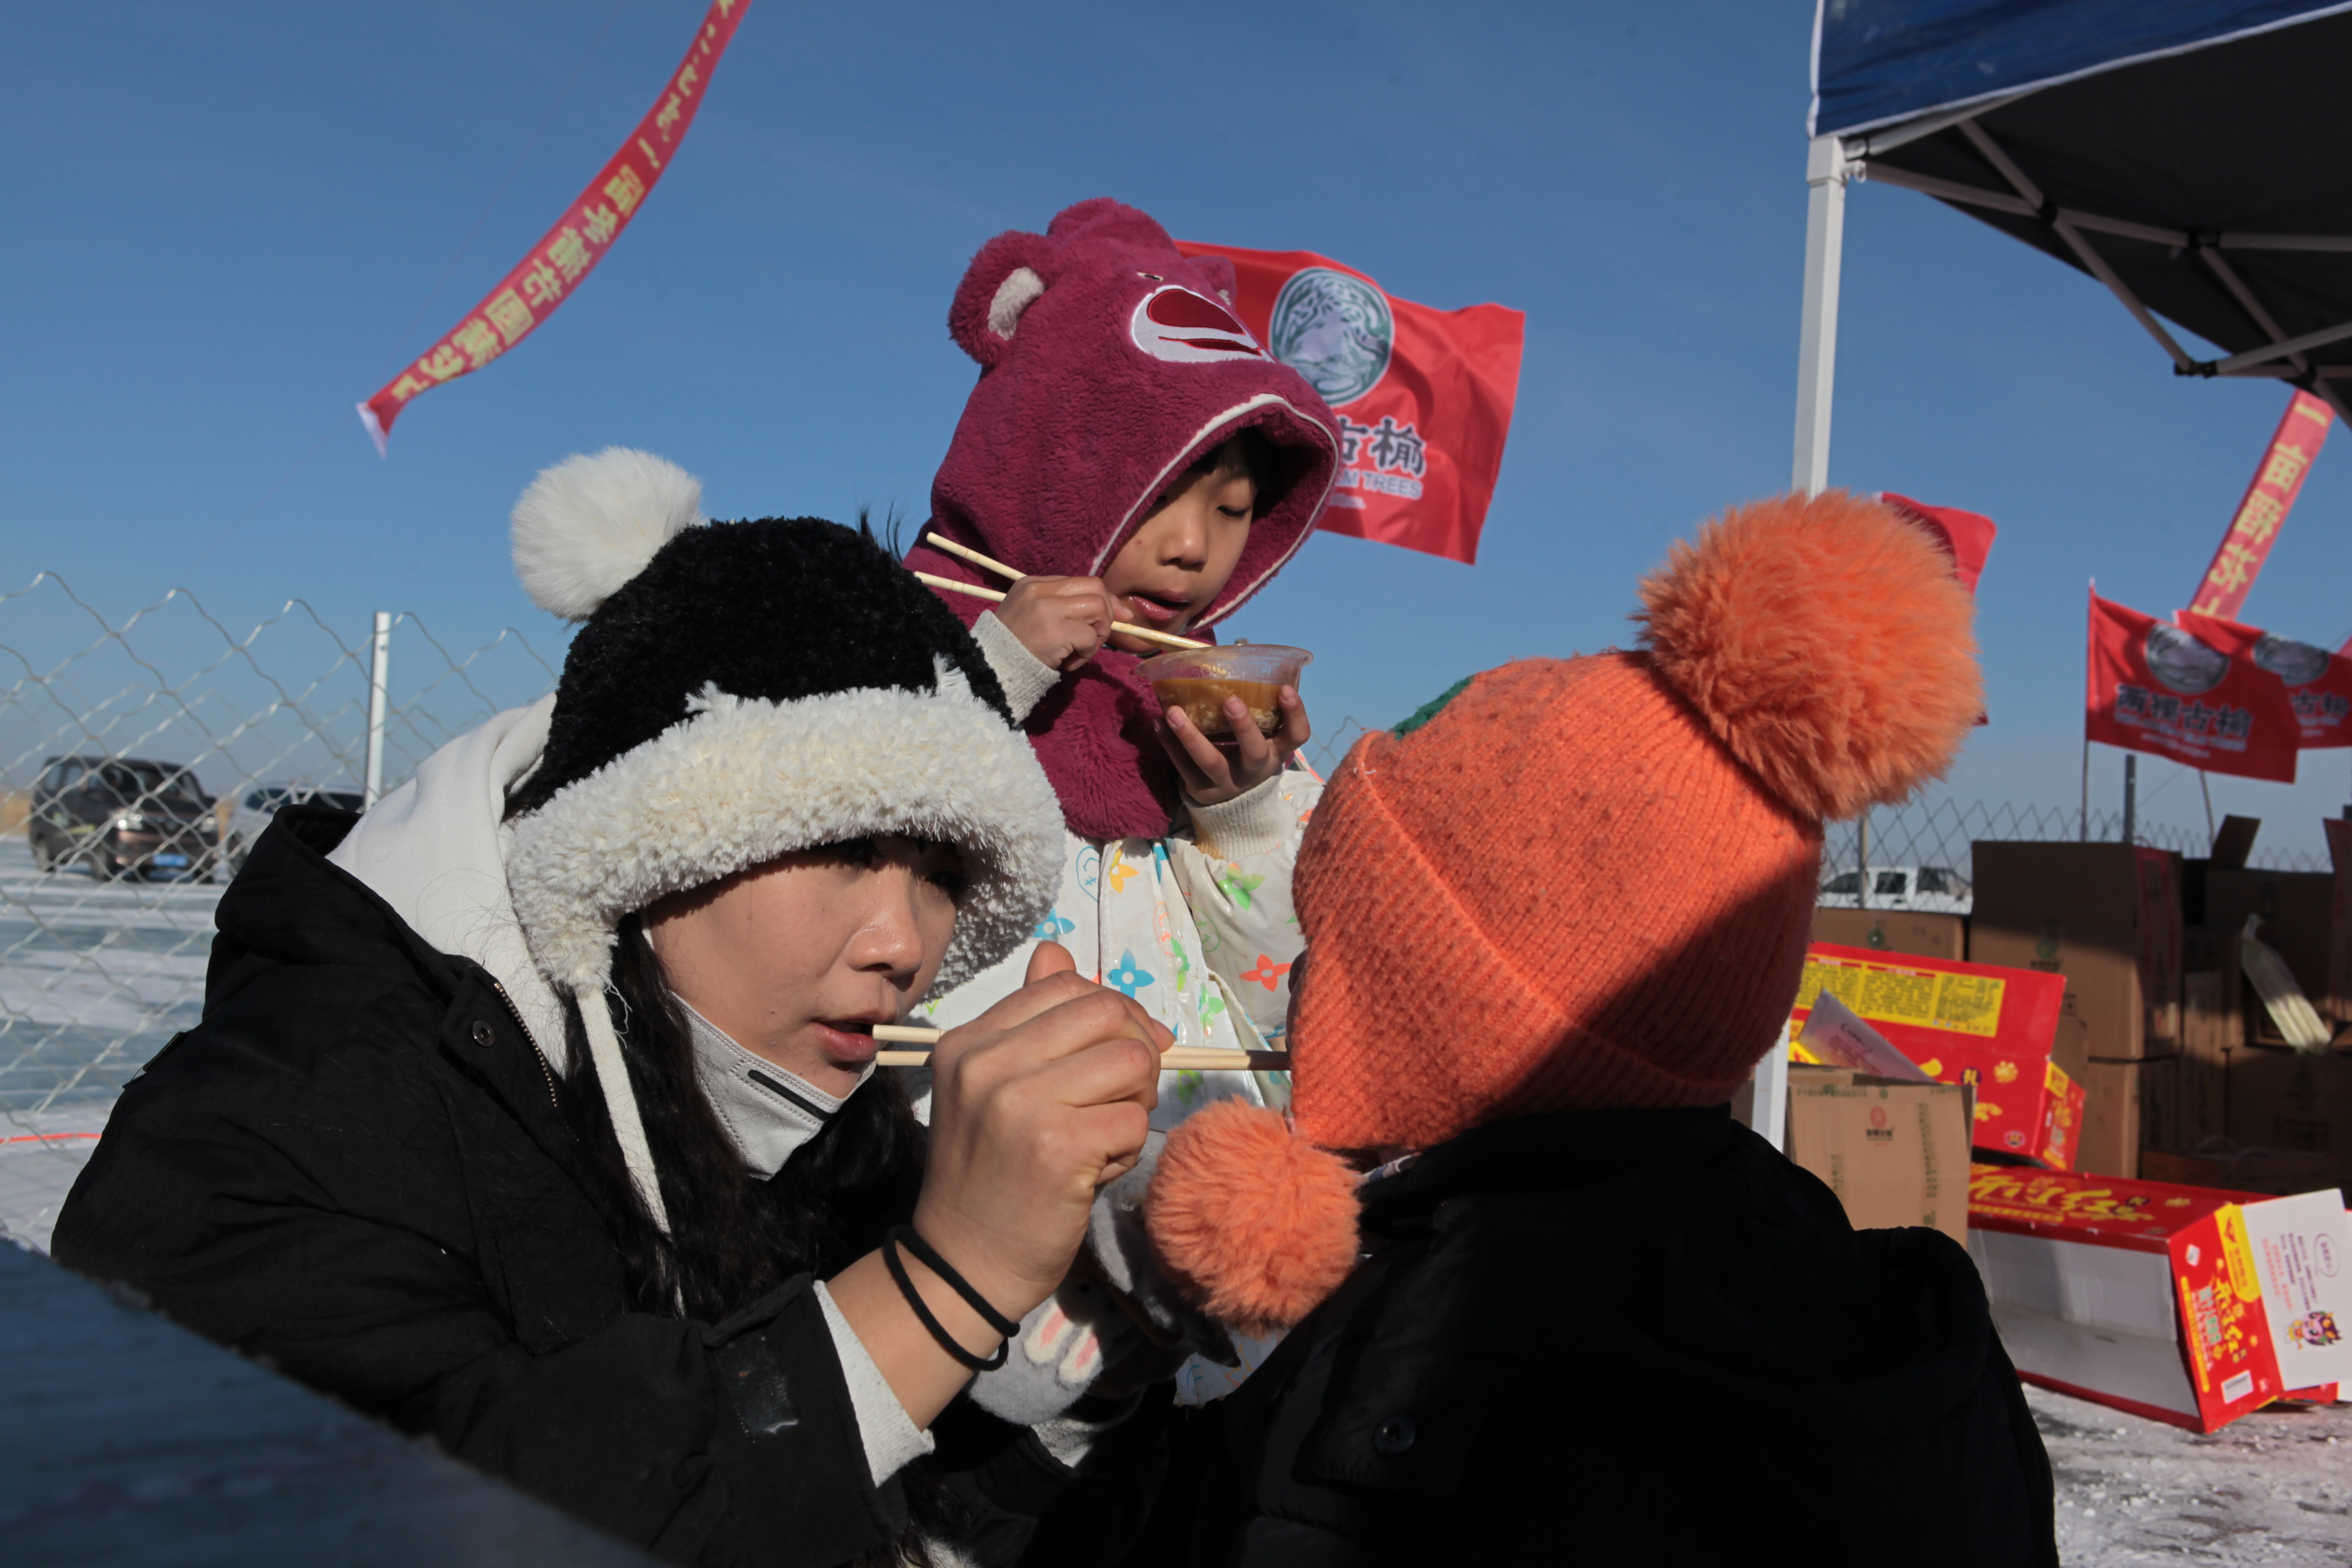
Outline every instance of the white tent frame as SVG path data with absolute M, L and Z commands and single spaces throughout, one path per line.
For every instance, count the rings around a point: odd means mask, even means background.
M 1945 200 L 2040 219 L 2050 226 L 2091 274 L 2108 289 L 2171 359 L 2176 375 L 2275 377 L 2310 384 L 2351 426 L 2352 405 L 2328 377 L 2352 375 L 2352 366 L 2313 363 L 2313 351 L 2352 339 L 2352 322 L 2288 338 L 2228 259 L 2228 251 L 2352 251 L 2352 237 L 2237 233 L 2193 234 L 2056 206 L 1977 120 L 2052 83 L 2035 86 L 1869 131 L 1811 137 L 1807 160 L 1808 209 L 1791 489 L 1810 495 L 1827 489 L 1846 188 L 1853 182 L 1872 178 Z M 2109 266 L 2089 237 L 2107 234 L 2193 251 L 2271 341 L 2266 346 L 2210 361 L 2194 358 Z M 2003 192 L 1937 179 L 1870 161 L 1871 156 L 1956 126 L 2011 188 Z M 1756 1131 L 1780 1147 L 1784 1135 L 1786 1051 L 1778 1049 L 1760 1063 L 1756 1077 Z

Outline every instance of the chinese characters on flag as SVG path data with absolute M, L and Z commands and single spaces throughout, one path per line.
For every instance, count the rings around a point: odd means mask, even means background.
M 715 0 L 680 66 L 629 141 L 616 153 L 531 251 L 461 322 L 379 392 L 358 406 L 359 415 L 382 456 L 393 424 L 411 399 L 435 386 L 481 367 L 521 341 L 585 278 L 628 224 L 658 179 L 690 126 L 713 72 L 751 0 Z
M 2182 628 L 2101 599 L 2093 592 L 2090 601 L 2085 734 L 2087 740 L 2158 755 L 2201 770 L 2283 783 L 2294 782 L 2299 727 L 2286 688 L 2250 659 L 2234 658 Z
M 1179 241 L 1181 252 L 1227 258 L 1238 272 L 1235 312 L 1275 358 L 1300 373 L 1339 414 L 1342 428 L 1341 471 L 1318 527 L 1474 563 L 1481 528 L 1495 488 L 1514 405 L 1524 336 L 1524 313 L 1491 303 L 1445 312 L 1388 296 L 1367 276 L 1312 252 L 1265 252 Z
M 2200 614 L 2231 618 L 2237 616 L 2310 468 L 2327 435 L 2334 416 L 2327 403 L 2306 393 L 2297 392 L 2282 418 L 2263 460 L 2190 605 Z
M 2311 645 L 2296 642 L 2223 618 L 2182 610 L 2176 617 L 2181 626 L 2208 646 L 2266 672 L 2284 686 L 2298 723 L 2301 750 L 2352 747 L 2352 661 Z

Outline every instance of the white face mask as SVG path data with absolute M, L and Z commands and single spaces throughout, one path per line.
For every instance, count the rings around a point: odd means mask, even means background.
M 796 1075 L 749 1051 L 678 997 L 690 1025 L 698 1082 L 751 1174 L 761 1181 L 772 1176 L 842 1109 L 849 1097 L 829 1095 Z M 869 1063 L 852 1093 L 876 1070 Z

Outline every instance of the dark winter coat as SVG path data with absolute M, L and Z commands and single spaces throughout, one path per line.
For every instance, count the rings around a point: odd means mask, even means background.
M 355 818 L 319 808 L 282 812 L 220 902 L 204 1016 L 127 1087 L 54 1232 L 57 1259 L 95 1279 L 129 1282 L 174 1319 L 667 1558 L 703 1563 L 833 1564 L 894 1538 L 907 1522 L 901 1480 L 874 1486 L 834 1344 L 805 1275 L 716 1326 L 628 1310 L 622 1261 L 541 1057 L 486 970 L 427 945 L 366 887 L 324 859 Z M 1079 1477 L 1050 1458 L 1034 1436 L 959 1403 L 939 1425 L 935 1468 L 972 1507 L 988 1555 L 1100 1560 L 1142 1502 L 1133 1487 L 1160 1439 L 1149 1414 L 1108 1438 Z
M 1541 1115 L 1473 1130 L 1366 1189 L 1364 1224 L 1376 1252 L 1204 1426 L 1204 1471 L 1177 1488 L 1213 1500 L 1191 1542 L 1191 1562 L 1307 1568 L 1381 1563 L 1872 1563 L 1979 1568 L 2055 1563 L 2051 1468 L 1965 1249 L 1931 1229 L 1853 1231 L 1831 1191 L 1717 1109 Z

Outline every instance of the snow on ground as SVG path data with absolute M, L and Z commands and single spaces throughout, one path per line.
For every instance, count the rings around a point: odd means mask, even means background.
M 117 1089 L 176 1032 L 199 1017 L 220 884 L 155 881 L 97 882 L 83 866 L 47 874 L 36 870 L 23 837 L 0 838 L 0 1136 L 30 1136 L 30 1127 L 13 1125 L 29 1115 L 70 1108 L 102 1110 Z
M 2273 1405 L 2206 1436 L 2030 1386 L 2026 1394 L 2053 1464 L 2058 1484 L 2057 1538 L 2066 1568 L 2119 1568 L 2126 1564 L 2171 1563 L 2285 1565 L 2336 1568 L 2352 1562 L 2352 1404 L 2320 1409 Z

